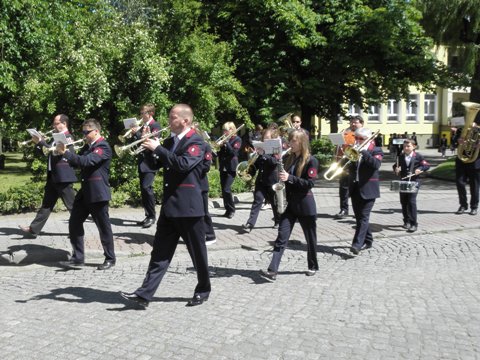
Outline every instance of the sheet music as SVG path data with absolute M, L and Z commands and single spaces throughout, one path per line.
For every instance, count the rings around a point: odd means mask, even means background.
M 345 140 L 343 134 L 335 133 L 328 135 L 329 139 L 331 140 L 334 145 L 339 146 L 340 146 L 345 144 Z
M 52 136 L 54 140 L 55 144 L 63 143 L 64 144 L 68 144 L 68 141 L 65 134 L 63 133 L 52 133 Z
M 276 138 L 278 139 L 268 139 L 262 142 L 263 141 L 252 141 L 254 148 L 261 148 L 264 150 L 265 154 L 279 154 L 282 149 L 282 143 L 280 138 Z
M 27 132 L 33 137 L 43 138 L 42 137 L 42 136 L 36 129 L 30 128 L 32 129 L 26 129 Z
M 128 119 L 124 119 L 123 121 L 125 129 L 129 129 L 133 126 L 137 126 L 137 124 L 138 120 L 135 118 L 126 118 Z

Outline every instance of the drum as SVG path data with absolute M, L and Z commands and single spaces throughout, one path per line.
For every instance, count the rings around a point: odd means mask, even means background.
M 417 193 L 418 191 L 419 185 L 418 187 L 418 182 L 412 181 L 405 181 L 393 180 L 395 181 L 391 181 L 390 188 L 391 191 L 398 191 L 401 193 Z

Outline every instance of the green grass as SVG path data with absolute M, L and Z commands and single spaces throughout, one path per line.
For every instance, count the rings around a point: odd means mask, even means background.
M 0 170 L 0 193 L 4 193 L 10 189 L 10 187 L 22 185 L 31 180 L 32 175 L 27 168 L 26 163 L 22 160 L 23 154 L 21 153 L 2 153 L 6 156 L 5 161 L 5 169 Z
M 440 164 L 431 171 L 429 172 L 432 177 L 442 179 L 455 181 L 455 158 L 451 158 Z

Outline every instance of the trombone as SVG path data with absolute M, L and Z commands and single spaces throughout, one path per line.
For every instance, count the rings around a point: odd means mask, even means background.
M 20 149 L 28 145 L 32 142 L 33 142 L 33 136 L 32 139 L 31 139 L 24 141 L 19 141 L 17 144 Z M 55 131 L 53 129 L 45 133 L 39 132 L 39 133 L 44 139 L 44 140 L 48 141 L 50 138 L 50 137 L 46 135 L 49 135 Z
M 238 131 L 243 128 L 245 124 L 243 124 L 236 128 L 236 130 L 223 135 L 219 138 L 213 143 L 211 145 L 213 149 L 217 152 L 221 149 L 219 148 L 224 145 L 231 137 L 235 136 Z
M 332 163 L 324 174 L 324 178 L 329 181 L 336 177 L 340 175 L 348 165 L 352 162 L 356 162 L 360 159 L 361 155 L 361 151 L 365 149 L 371 141 L 377 137 L 381 130 L 377 130 L 376 132 L 372 134 L 369 138 L 365 139 L 361 144 L 348 147 L 344 150 L 344 154 L 342 158 L 336 162 Z M 348 160 L 342 166 L 341 164 L 344 160 Z
M 141 138 L 129 144 L 123 146 L 115 145 L 114 148 L 115 153 L 121 158 L 127 153 L 133 155 L 137 155 L 146 150 L 140 144 L 149 138 L 158 136 L 159 135 L 166 131 L 170 131 L 170 125 L 160 130 L 145 135 Z M 169 136 L 159 139 L 160 142 L 166 139 Z
M 70 143 L 64 144 L 68 147 L 72 145 L 74 146 L 74 150 L 76 151 L 80 149 L 85 145 L 85 141 L 82 139 L 80 139 L 78 140 Z M 52 146 L 50 147 L 43 147 L 42 150 L 45 156 L 48 156 L 51 152 L 53 156 L 59 155 L 56 150 L 56 146 Z
M 123 143 L 125 143 L 127 139 L 131 138 L 133 134 L 133 129 L 134 127 L 129 128 L 124 134 L 120 134 L 118 137 L 119 141 Z M 137 127 L 141 125 L 142 123 L 142 119 L 137 119 L 136 125 Z

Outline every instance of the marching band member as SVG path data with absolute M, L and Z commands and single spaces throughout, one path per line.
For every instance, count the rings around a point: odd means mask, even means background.
M 348 216 L 349 212 L 349 182 L 349 178 L 348 173 L 353 170 L 354 164 L 352 163 L 347 166 L 344 171 L 339 177 L 339 189 L 340 209 L 339 213 L 334 216 L 334 219 L 342 219 Z M 343 150 L 347 147 L 353 146 L 355 142 L 355 131 L 358 129 L 363 127 L 364 121 L 361 116 L 350 116 L 350 124 L 348 128 L 343 131 L 343 135 L 345 144 L 341 148 L 339 147 L 337 154 L 337 160 L 339 160 L 344 156 Z
M 207 250 L 205 243 L 204 210 L 204 202 L 202 198 L 201 176 L 203 168 L 202 163 L 205 157 L 205 141 L 192 128 L 193 112 L 190 106 L 183 104 L 177 104 L 169 112 L 169 123 L 171 130 L 175 135 L 165 140 L 161 146 L 156 139 L 148 139 L 141 144 L 158 156 L 160 164 L 164 169 L 163 200 L 147 273 L 141 286 L 133 293 L 120 292 L 122 297 L 137 304 L 140 308 L 146 308 L 153 297 L 167 271 L 176 249 L 180 236 L 185 241 L 197 273 L 198 282 L 192 299 L 186 305 L 193 306 L 200 305 L 208 299 L 211 289 L 208 267 Z
M 137 155 L 137 163 L 140 183 L 142 207 L 144 207 L 145 215 L 145 219 L 137 223 L 144 228 L 148 228 L 154 224 L 156 219 L 156 213 L 155 208 L 156 202 L 153 187 L 155 176 L 158 169 L 157 168 L 153 154 L 150 150 L 146 150 Z M 140 107 L 140 113 L 142 122 L 142 126 L 138 127 L 133 127 L 134 134 L 132 138 L 135 141 L 150 133 L 158 131 L 162 128 L 159 123 L 155 121 L 153 117 L 155 112 L 155 108 L 153 104 L 145 104 Z
M 408 181 L 412 181 L 417 183 L 416 187 L 419 187 L 418 175 L 422 172 L 426 171 L 430 168 L 430 164 L 425 160 L 421 154 L 415 151 L 416 143 L 414 139 L 406 139 L 403 144 L 403 151 L 397 158 L 397 163 L 393 165 L 393 169 L 396 175 L 400 175 L 402 179 L 408 177 Z M 402 207 L 403 221 L 403 228 L 407 229 L 407 232 L 415 232 L 418 226 L 417 217 L 417 207 L 416 200 L 418 191 L 410 193 L 404 192 L 400 192 L 400 202 Z
M 223 201 L 226 212 L 223 216 L 232 219 L 235 213 L 235 206 L 233 197 L 231 187 L 236 176 L 236 168 L 238 164 L 238 158 L 242 143 L 241 138 L 237 135 L 233 135 L 228 140 L 221 144 L 221 148 L 218 154 L 219 159 L 220 177 Z M 237 131 L 235 124 L 232 122 L 226 122 L 223 126 L 223 136 L 228 136 Z
M 61 198 L 65 206 L 69 212 L 72 210 L 75 193 L 72 183 L 77 181 L 77 177 L 74 170 L 63 156 L 49 152 L 47 159 L 47 177 L 42 204 L 30 226 L 19 226 L 20 229 L 30 237 L 34 238 L 39 234 L 46 223 L 59 197 Z M 68 130 L 68 124 L 69 118 L 63 114 L 59 114 L 54 117 L 52 124 L 53 129 L 57 133 L 64 133 L 69 141 L 73 142 L 73 138 Z M 31 140 L 36 144 L 34 153 L 44 156 L 42 148 L 50 148 L 56 144 L 52 141 L 49 145 L 43 138 L 39 138 L 34 136 Z M 71 149 L 73 152 L 73 145 Z
M 373 238 L 369 223 L 370 213 L 374 205 L 376 198 L 380 198 L 379 171 L 383 157 L 383 152 L 380 148 L 376 147 L 373 138 L 369 143 L 364 146 L 360 153 L 361 155 L 354 169 L 349 174 L 349 191 L 356 221 L 356 229 L 350 250 L 354 255 L 358 255 L 361 250 L 372 248 Z M 355 139 L 357 145 L 361 145 L 372 136 L 371 130 L 364 128 L 360 128 L 355 131 Z
M 84 265 L 84 229 L 83 225 L 88 216 L 91 215 L 98 229 L 105 257 L 104 263 L 96 268 L 102 270 L 109 269 L 115 265 L 116 260 L 111 223 L 109 216 L 109 202 L 111 198 L 111 191 L 109 183 L 109 172 L 112 155 L 112 151 L 108 143 L 100 134 L 101 128 L 100 123 L 95 119 L 87 119 L 82 125 L 82 131 L 87 143 L 80 151 L 78 155 L 70 151 L 62 144 L 57 144 L 57 152 L 63 155 L 71 165 L 81 168 L 81 188 L 75 198 L 69 221 L 69 233 L 73 251 L 72 258 L 59 264 L 66 267 L 76 267 Z
M 289 135 L 289 144 L 292 151 L 284 157 L 284 168 L 279 173 L 279 179 L 286 184 L 286 196 L 288 204 L 285 212 L 281 215 L 277 238 L 274 245 L 272 260 L 267 270 L 261 270 L 260 275 L 268 281 L 275 281 L 281 260 L 296 221 L 298 220 L 304 233 L 307 243 L 307 259 L 308 269 L 305 275 L 310 276 L 314 275 L 318 269 L 318 264 L 316 250 L 317 243 L 316 226 L 317 211 L 316 210 L 316 203 L 312 191 L 317 174 L 318 162 L 315 157 L 310 154 L 309 147 L 309 140 L 307 134 L 302 130 L 293 130 Z
M 270 155 L 265 153 L 262 148 L 257 148 L 256 150 L 258 157 L 253 165 L 253 173 L 258 170 L 258 174 L 255 181 L 254 198 L 249 217 L 246 223 L 242 225 L 242 230 L 249 233 L 255 225 L 261 208 L 266 198 L 269 204 L 274 204 L 274 199 L 275 193 L 272 187 L 278 180 L 278 160 L 281 156 L 281 154 Z M 269 139 L 275 138 L 278 136 L 276 132 L 267 128 L 263 133 L 262 141 Z M 272 205 L 272 209 L 274 218 L 274 228 L 278 228 L 279 219 L 280 217 L 276 207 Z

